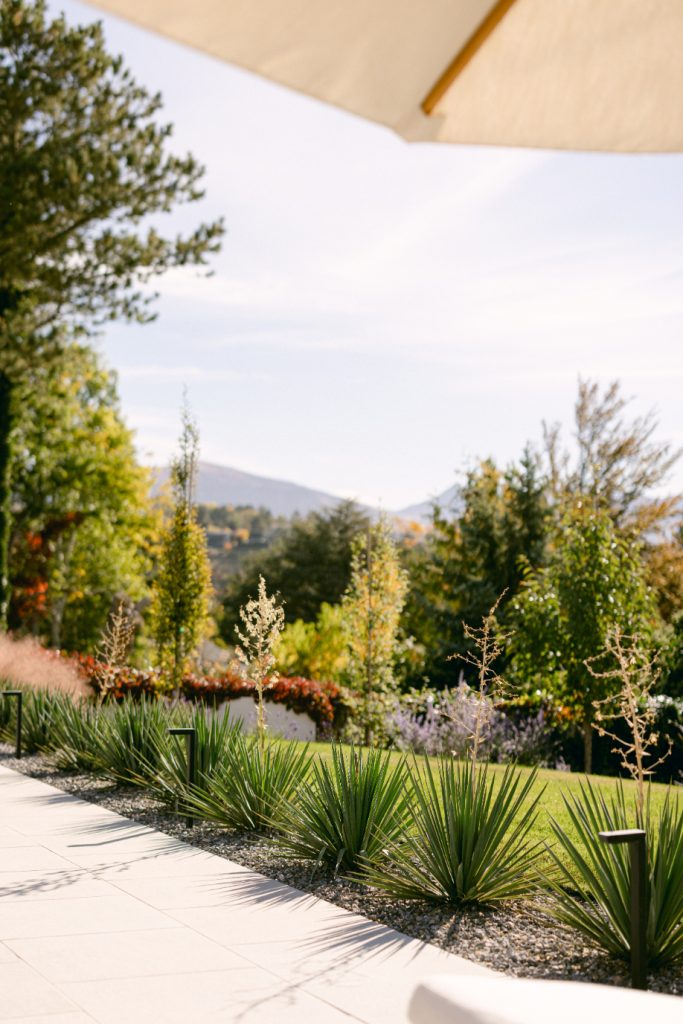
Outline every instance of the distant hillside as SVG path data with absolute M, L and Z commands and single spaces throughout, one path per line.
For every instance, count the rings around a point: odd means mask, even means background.
M 276 516 L 291 516 L 297 512 L 301 515 L 337 505 L 343 498 L 285 481 L 262 477 L 232 468 L 204 462 L 199 462 L 196 499 L 198 503 L 224 505 L 244 505 L 267 508 Z M 157 489 L 167 482 L 169 474 L 168 468 L 155 469 Z
M 452 486 L 434 498 L 399 510 L 398 515 L 405 519 L 421 522 L 431 522 L 432 508 L 435 503 L 445 510 L 450 509 L 457 500 L 458 496 L 458 484 Z

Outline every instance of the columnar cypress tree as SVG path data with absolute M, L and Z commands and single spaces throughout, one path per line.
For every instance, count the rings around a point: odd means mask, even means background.
M 9 598 L 8 557 L 11 517 L 10 501 L 11 497 L 10 485 L 11 477 L 11 438 L 13 418 L 12 409 L 13 392 L 9 377 L 0 371 L 0 629 L 6 621 Z
M 194 505 L 195 476 L 198 459 L 198 430 L 186 406 L 183 411 L 179 456 L 172 463 L 172 479 L 174 494 L 174 507 L 171 521 L 162 538 L 159 570 L 154 586 L 153 609 L 154 632 L 160 663 L 171 681 L 174 691 L 178 694 L 182 675 L 190 656 L 201 640 L 206 628 L 211 587 L 211 578 L 205 533 L 197 521 Z
M 349 662 L 348 671 L 349 679 L 358 696 L 358 709 L 366 745 L 370 745 L 382 718 L 383 706 L 382 697 L 392 692 L 395 687 L 393 671 L 399 625 L 408 585 L 406 572 L 401 568 L 399 554 L 392 538 L 389 523 L 382 519 L 357 540 L 352 557 L 350 582 L 342 602 L 342 615 L 348 643 Z

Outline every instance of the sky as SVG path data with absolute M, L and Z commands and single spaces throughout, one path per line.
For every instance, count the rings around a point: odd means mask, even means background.
M 482 456 L 504 465 L 516 459 L 527 441 L 540 441 L 542 421 L 560 421 L 569 435 L 578 379 L 620 380 L 635 416 L 654 409 L 660 425 L 657 436 L 683 447 L 683 156 L 617 156 L 407 143 L 386 130 L 109 17 L 103 17 L 109 49 L 121 52 L 138 81 L 164 95 L 164 117 L 175 125 L 172 146 L 176 152 L 192 151 L 206 166 L 206 199 L 169 215 L 165 229 L 174 233 L 223 215 L 228 231 L 209 278 L 192 269 L 172 271 L 158 282 L 157 320 L 149 325 L 113 324 L 97 343 L 118 374 L 123 410 L 144 462 L 165 463 L 176 446 L 184 385 L 200 427 L 203 459 L 395 509 L 439 495 Z M 97 10 L 72 1 L 52 4 L 74 23 L 101 19 Z M 683 461 L 671 477 L 669 490 L 683 490 Z

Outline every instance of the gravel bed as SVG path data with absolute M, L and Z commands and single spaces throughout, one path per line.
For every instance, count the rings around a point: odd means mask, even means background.
M 91 802 L 246 867 L 397 930 L 504 973 L 524 977 L 568 979 L 618 985 L 629 985 L 627 966 L 588 945 L 581 936 L 554 923 L 543 914 L 540 903 L 529 901 L 494 909 L 467 908 L 453 911 L 420 901 L 397 900 L 376 893 L 364 885 L 319 871 L 313 872 L 310 862 L 297 861 L 279 854 L 268 840 L 215 828 L 201 822 L 188 830 L 183 819 L 168 812 L 160 803 L 141 789 L 118 786 L 107 780 L 89 775 L 75 775 L 58 771 L 44 755 L 27 756 L 17 761 L 8 745 L 0 744 L 0 763 Z M 683 969 L 652 971 L 647 982 L 651 990 L 683 996 Z

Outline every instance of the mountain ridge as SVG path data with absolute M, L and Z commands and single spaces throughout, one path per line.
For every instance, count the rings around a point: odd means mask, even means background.
M 268 508 L 274 516 L 306 515 L 311 512 L 333 507 L 346 500 L 341 496 L 282 479 L 263 476 L 212 462 L 200 461 L 198 465 L 196 499 L 199 504 L 244 505 Z M 449 505 L 455 495 L 456 487 L 451 487 L 435 498 L 414 504 L 398 510 L 385 510 L 390 515 L 406 519 L 429 520 L 433 502 Z M 154 491 L 158 492 L 168 481 L 170 473 L 169 467 L 151 467 L 154 478 Z M 374 514 L 378 511 L 361 502 L 356 502 L 360 507 Z

